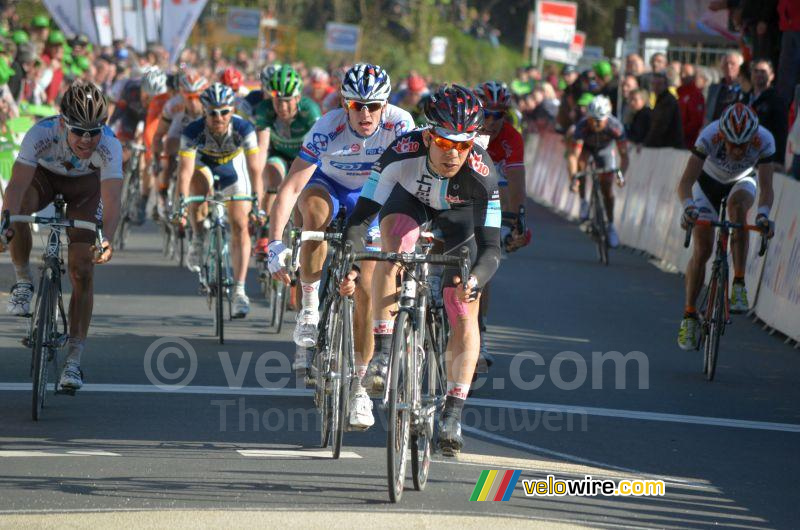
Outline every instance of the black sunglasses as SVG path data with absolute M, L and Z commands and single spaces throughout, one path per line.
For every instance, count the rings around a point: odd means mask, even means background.
M 232 112 L 233 112 L 233 109 L 229 108 L 226 108 L 222 109 L 208 109 L 207 112 L 210 116 L 222 117 L 226 116 Z
M 77 136 L 83 137 L 87 137 L 92 138 L 98 136 L 102 131 L 102 127 L 89 129 L 82 128 L 80 127 L 68 126 L 68 131 Z

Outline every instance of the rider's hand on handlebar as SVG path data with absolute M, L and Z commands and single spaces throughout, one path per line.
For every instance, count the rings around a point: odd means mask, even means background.
M 272 274 L 273 278 L 288 285 L 290 280 L 286 266 L 287 259 L 290 252 L 281 240 L 269 241 L 267 256 L 267 264 L 269 272 Z
M 774 222 L 770 220 L 767 216 L 763 214 L 759 214 L 756 218 L 755 223 L 766 235 L 767 239 L 771 239 L 775 234 L 774 226 Z
M 459 276 L 454 276 L 454 283 L 456 287 L 456 297 L 463 303 L 470 303 L 476 301 L 478 298 L 479 290 L 477 287 L 478 282 L 475 276 L 470 275 L 465 287 Z
M 342 281 L 339 287 L 339 291 L 340 295 L 345 296 L 353 296 L 355 289 L 357 280 L 359 275 L 358 271 L 354 269 L 350 271 Z
M 699 216 L 699 211 L 697 207 L 692 205 L 685 208 L 681 218 L 681 226 L 685 231 L 691 225 L 695 223 Z
M 104 239 L 101 244 L 101 249 L 98 249 L 97 245 L 92 245 L 92 251 L 95 255 L 93 260 L 95 264 L 102 264 L 106 263 L 110 261 L 113 254 L 113 249 L 110 242 L 108 240 Z

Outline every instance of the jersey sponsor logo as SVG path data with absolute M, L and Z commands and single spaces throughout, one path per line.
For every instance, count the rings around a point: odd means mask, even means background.
M 466 202 L 465 200 L 461 198 L 456 195 L 445 195 L 445 201 L 450 204 L 462 204 Z
M 343 132 L 345 128 L 345 124 L 344 123 L 340 125 L 335 129 L 335 130 L 328 135 L 330 141 L 333 141 L 337 136 Z
M 315 133 L 312 138 L 312 142 L 316 150 L 315 152 L 318 154 L 323 151 L 326 151 L 328 146 L 328 137 L 323 134 Z
M 429 204 L 430 200 L 430 195 L 432 187 L 432 177 L 424 172 L 415 182 L 419 185 L 416 192 L 416 196 L 422 200 L 425 204 Z
M 510 157 L 513 151 L 513 148 L 506 139 L 501 141 L 501 146 L 503 149 L 505 153 L 506 157 Z
M 413 153 L 418 151 L 420 146 L 419 142 L 411 140 L 411 137 L 405 137 L 396 142 L 392 148 L 396 153 L 400 154 L 404 154 Z
M 305 147 L 309 152 L 318 157 L 320 155 L 320 151 L 317 149 L 313 143 L 310 142 L 305 145 Z
M 374 165 L 370 162 L 357 162 L 345 163 L 334 161 L 330 161 L 330 165 L 335 168 L 345 171 L 370 171 Z
M 473 151 L 469 154 L 468 160 L 469 166 L 477 173 L 484 177 L 488 176 L 490 172 L 490 168 L 483 162 L 483 156 Z
M 350 151 L 354 153 L 360 152 L 361 146 L 362 145 L 355 143 L 350 146 Z
M 382 147 L 378 147 L 376 148 L 370 148 L 365 151 L 366 155 L 381 155 L 386 150 Z

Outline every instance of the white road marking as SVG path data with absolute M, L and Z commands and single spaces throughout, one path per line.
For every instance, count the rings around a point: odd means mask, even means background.
M 95 451 L 89 450 L 71 450 L 63 452 L 58 452 L 39 450 L 0 450 L 0 458 L 19 458 L 42 457 L 86 456 L 118 457 L 122 455 L 116 453 L 99 450 Z
M 331 450 L 303 450 L 281 449 L 249 449 L 247 450 L 236 450 L 241 455 L 247 457 L 270 458 L 307 458 L 316 459 L 320 458 L 331 459 Z M 356 453 L 351 451 L 342 451 L 339 458 L 360 459 L 363 458 Z
M 608 417 L 678 423 L 759 430 L 778 431 L 800 433 L 800 424 L 795 424 L 724 418 L 629 410 L 578 406 L 580 405 L 568 405 L 498 400 L 477 398 L 469 398 L 467 402 L 470 406 L 497 408 L 511 408 L 519 410 L 532 410 L 546 412 L 550 411 L 569 414 Z
M 533 452 L 544 454 L 572 462 L 634 475 L 640 477 L 661 480 L 678 484 L 689 487 L 706 488 L 709 486 L 673 477 L 649 474 L 635 469 L 601 462 L 537 446 L 513 439 L 484 431 L 473 427 L 466 426 L 462 426 L 462 430 L 468 433 L 507 445 Z
M 689 415 L 632 410 L 531 402 L 512 401 L 478 398 L 469 398 L 468 406 L 551 412 L 580 415 L 663 422 L 770 431 L 800 433 L 800 424 L 785 423 Z M 280 388 L 209 386 L 164 387 L 160 388 L 152 385 L 138 384 L 86 384 L 79 392 L 183 394 L 220 395 L 294 397 L 313 396 L 313 390 L 302 388 Z M 0 391 L 21 391 L 30 392 L 30 383 L 0 383 Z

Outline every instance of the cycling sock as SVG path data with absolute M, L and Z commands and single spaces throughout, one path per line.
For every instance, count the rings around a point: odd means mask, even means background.
M 687 305 L 688 306 L 685 306 L 684 314 L 684 318 L 696 318 L 697 316 L 697 311 L 695 306 L 691 306 Z
M 234 293 L 244 295 L 245 293 L 245 282 L 241 281 L 236 281 L 234 287 Z
M 70 337 L 68 340 L 68 352 L 66 357 L 65 362 L 74 362 L 80 364 L 81 358 L 85 345 L 85 339 Z
M 391 349 L 391 342 L 394 324 L 394 320 L 373 320 L 374 349 L 375 355 L 387 355 Z
M 31 276 L 31 270 L 30 263 L 27 263 L 23 265 L 14 265 L 16 277 L 16 282 L 23 282 L 32 283 Z
M 364 364 L 357 364 L 356 367 L 356 376 L 358 377 L 354 378 L 359 382 L 359 386 L 361 383 L 361 381 L 366 374 L 367 369 L 368 365 Z
M 738 284 L 743 285 L 745 284 L 745 280 L 744 276 L 734 276 L 733 281 L 734 284 Z
M 302 291 L 302 299 L 301 303 L 303 309 L 312 309 L 317 312 L 319 305 L 319 294 L 320 280 L 309 283 L 301 281 Z
M 447 385 L 447 390 L 446 395 L 448 399 L 451 397 L 456 398 L 462 402 L 467 398 L 470 386 L 470 383 L 456 383 L 448 380 Z

